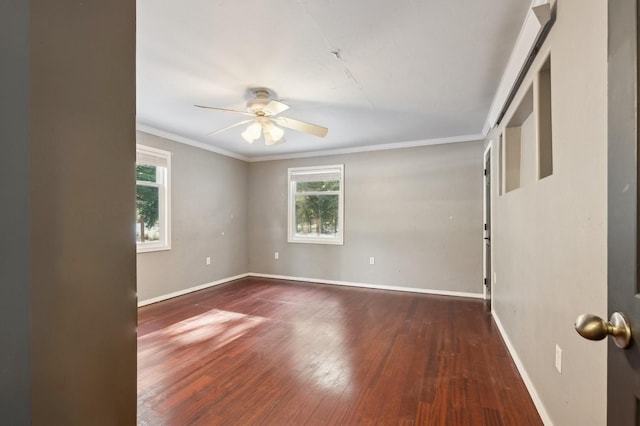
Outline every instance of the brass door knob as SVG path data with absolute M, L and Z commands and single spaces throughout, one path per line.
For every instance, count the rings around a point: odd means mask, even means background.
M 597 316 L 590 314 L 583 314 L 577 317 L 574 325 L 577 332 L 583 337 L 590 340 L 601 340 L 608 336 L 612 336 L 615 344 L 620 348 L 624 348 L 628 347 L 631 339 L 631 329 L 627 318 L 623 313 L 615 312 L 611 315 L 609 323 Z

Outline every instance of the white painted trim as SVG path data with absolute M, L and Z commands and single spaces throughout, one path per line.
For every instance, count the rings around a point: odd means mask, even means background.
M 340 149 L 276 155 L 271 155 L 256 157 L 249 157 L 219 148 L 150 126 L 136 122 L 136 130 L 177 142 L 247 162 L 256 162 L 315 157 L 334 155 L 341 155 L 355 153 L 397 149 L 462 142 L 484 141 L 486 134 L 478 134 L 457 136 L 416 141 L 382 144 Z
M 159 302 L 180 296 L 197 291 L 212 287 L 243 278 L 250 277 L 268 278 L 295 281 L 300 281 L 313 283 L 345 286 L 386 290 L 427 294 L 482 299 L 484 296 L 480 293 L 475 293 L 448 291 L 439 290 L 423 289 L 411 287 L 400 287 L 381 285 L 319 279 L 278 275 L 255 273 L 249 272 L 196 286 L 153 298 L 138 301 L 138 307 L 140 307 Z
M 494 141 L 493 143 L 493 139 L 491 139 L 487 144 L 483 152 L 483 157 L 486 161 L 486 158 L 490 152 L 493 147 Z
M 548 0 L 533 0 L 511 54 L 506 66 L 499 84 L 494 96 L 488 115 L 482 129 L 482 134 L 486 137 L 490 129 L 494 126 L 499 115 L 506 102 L 509 95 L 528 57 L 536 43 L 545 25 L 550 18 L 550 13 L 543 13 L 541 7 L 544 6 L 550 11 L 551 6 Z
M 376 145 L 368 145 L 351 148 L 337 149 L 322 151 L 316 151 L 277 155 L 268 155 L 260 157 L 247 157 L 221 148 L 217 148 L 208 144 L 191 139 L 144 124 L 136 123 L 136 130 L 170 140 L 176 142 L 213 152 L 222 155 L 251 163 L 255 163 L 263 161 L 288 160 L 296 158 L 302 158 L 321 157 L 329 155 L 336 155 L 353 154 L 361 152 L 384 151 L 391 149 L 413 148 L 422 146 L 437 145 L 450 143 L 483 141 L 487 134 L 481 134 L 454 136 L 445 138 L 427 139 L 418 141 L 391 143 Z
M 452 143 L 484 141 L 485 137 L 481 134 L 474 134 L 472 135 L 465 135 L 416 141 L 371 145 L 340 149 L 277 155 L 273 155 L 258 157 L 251 157 L 246 161 L 253 162 L 271 161 L 291 159 L 338 155 L 387 150 L 408 148 L 435 145 Z
M 518 370 L 529 393 L 545 426 L 553 426 L 553 423 L 545 407 L 536 390 L 534 385 L 518 355 L 505 330 L 498 316 L 492 308 L 492 315 L 501 335 L 510 354 Z
M 172 141 L 181 143 L 208 151 L 247 162 L 249 158 L 242 155 L 238 154 L 200 142 L 176 134 L 145 125 L 140 123 L 136 123 L 136 130 L 146 133 L 164 138 Z
M 487 253 L 486 244 L 483 239 L 488 236 L 483 228 L 482 232 L 483 240 L 483 278 L 486 279 L 490 286 L 491 283 L 491 277 L 487 275 L 486 264 L 487 266 Z M 483 175 L 483 224 L 487 224 L 486 210 L 487 212 L 487 200 L 486 185 L 487 175 Z M 483 153 L 483 170 L 486 165 L 487 158 L 491 156 L 493 145 L 493 140 L 490 140 Z M 487 300 L 487 286 L 483 283 L 483 295 L 485 300 Z M 490 195 L 489 199 L 490 209 L 492 208 L 492 200 Z M 493 229 L 492 223 L 489 223 L 489 230 Z M 492 177 L 491 170 L 485 172 Z M 493 266 L 493 259 L 491 259 L 491 263 Z M 489 238 L 492 238 L 489 233 Z
M 215 281 L 192 287 L 168 294 L 149 299 L 138 301 L 138 307 L 140 307 L 159 302 L 180 296 L 193 292 L 201 290 L 226 283 L 232 281 L 244 278 L 251 274 L 245 273 Z
M 480 293 L 476 293 L 449 291 L 417 288 L 411 287 L 398 287 L 394 286 L 360 283 L 341 281 L 330 280 L 311 278 L 257 273 L 251 272 L 247 275 L 255 277 L 268 278 L 295 281 L 299 281 L 322 284 L 338 285 L 343 286 L 375 289 L 396 291 L 438 295 L 471 298 L 482 299 L 483 295 Z

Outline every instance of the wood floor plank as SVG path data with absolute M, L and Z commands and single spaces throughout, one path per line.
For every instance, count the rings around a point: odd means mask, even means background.
M 138 331 L 138 425 L 145 425 L 455 425 L 538 425 L 542 423 L 483 301 L 467 299 L 254 278 L 246 278 L 226 284 L 140 308 Z

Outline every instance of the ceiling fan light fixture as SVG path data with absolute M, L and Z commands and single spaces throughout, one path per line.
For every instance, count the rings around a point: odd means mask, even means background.
M 269 90 L 265 88 L 257 88 L 253 90 L 255 97 L 247 102 L 247 112 L 231 109 L 200 105 L 195 105 L 196 107 L 201 108 L 230 112 L 251 116 L 251 119 L 238 122 L 218 130 L 209 133 L 208 136 L 212 136 L 247 123 L 252 123 L 240 134 L 248 143 L 252 144 L 263 136 L 266 145 L 273 145 L 285 142 L 284 135 L 284 129 L 290 129 L 320 137 L 326 136 L 328 129 L 322 126 L 290 118 L 279 116 L 279 114 L 289 109 L 289 106 L 279 101 L 270 99 Z
M 270 121 L 263 124 L 263 130 L 265 134 L 269 133 L 271 137 L 275 142 L 276 143 L 280 141 L 283 138 L 284 134 L 284 130 L 281 128 L 275 125 L 271 122 Z
M 279 139 L 274 139 L 271 134 L 267 131 L 265 131 L 264 134 L 265 145 L 269 146 L 279 144 L 285 142 L 284 136 Z
M 240 134 L 247 142 L 251 144 L 261 137 L 262 130 L 262 126 L 259 122 L 255 122 L 249 125 L 245 131 Z

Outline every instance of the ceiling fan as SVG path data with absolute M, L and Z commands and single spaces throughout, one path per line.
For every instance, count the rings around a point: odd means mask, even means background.
M 194 106 L 201 108 L 238 113 L 253 117 L 209 133 L 208 137 L 241 125 L 251 123 L 241 135 L 247 142 L 252 143 L 259 139 L 262 135 L 264 137 L 265 145 L 272 145 L 284 142 L 284 131 L 281 127 L 287 128 L 321 137 L 324 137 L 329 130 L 325 127 L 277 115 L 289 109 L 288 105 L 270 98 L 268 89 L 262 88 L 252 89 L 255 97 L 247 102 L 247 112 L 223 108 L 199 105 Z

